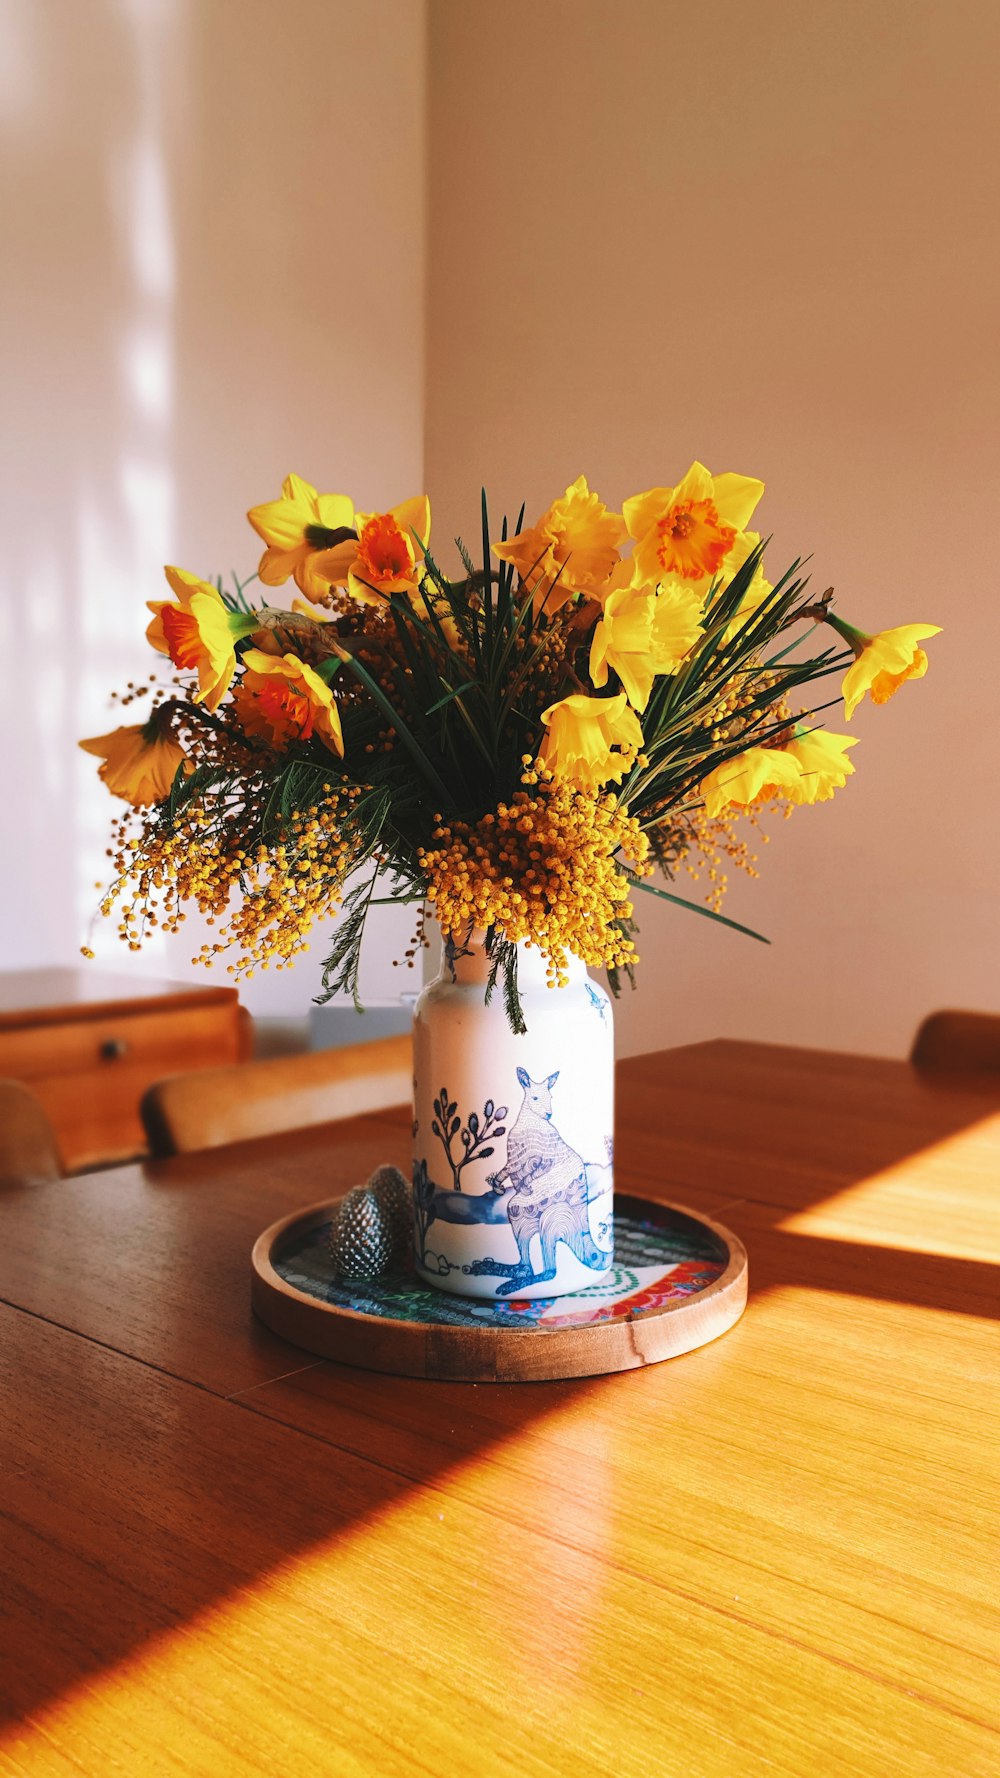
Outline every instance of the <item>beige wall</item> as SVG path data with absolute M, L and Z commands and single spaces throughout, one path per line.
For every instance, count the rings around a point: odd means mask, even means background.
M 289 468 L 374 506 L 414 494 L 423 484 L 424 8 L 414 0 L 125 0 L 2 0 L 0 7 L 0 147 L 3 265 L 0 275 L 0 372 L 4 409 L 0 524 L 4 638 L 5 832 L 0 967 L 76 961 L 101 867 L 112 804 L 74 740 L 115 726 L 108 689 L 148 670 L 144 600 L 161 595 L 164 560 L 201 572 L 253 571 L 261 548 L 242 517 L 248 504 L 273 497 Z M 305 1011 L 318 980 L 307 962 L 294 974 L 255 983 L 247 996 L 254 1007 Z M 127 957 L 107 934 L 100 952 L 117 967 L 186 974 L 190 942 Z
M 797 813 L 764 852 L 762 880 L 734 887 L 728 910 L 774 939 L 770 950 L 642 898 L 641 986 L 619 1013 L 624 1052 L 724 1033 L 900 1054 L 921 1012 L 942 1002 L 997 1007 L 997 665 L 1000 653 L 998 574 L 997 125 L 998 10 L 991 0 L 818 0 L 814 5 L 726 0 L 702 9 L 662 0 L 506 0 L 502 6 L 434 0 L 431 9 L 427 473 L 439 539 L 462 526 L 475 536 L 479 480 L 514 512 L 523 494 L 532 517 L 582 469 L 610 501 L 680 474 L 694 456 L 768 480 L 762 516 L 777 563 L 813 551 L 817 587 L 835 583 L 843 613 L 873 629 L 904 621 L 939 621 L 930 677 L 885 708 L 857 713 L 857 775 L 833 804 Z

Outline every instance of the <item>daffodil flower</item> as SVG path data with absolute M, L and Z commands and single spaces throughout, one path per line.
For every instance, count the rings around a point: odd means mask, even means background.
M 176 667 L 197 672 L 200 686 L 193 700 L 214 713 L 229 686 L 236 671 L 235 642 L 253 632 L 258 621 L 255 615 L 230 611 L 214 586 L 183 570 L 167 566 L 164 571 L 169 585 L 177 596 L 176 601 L 147 601 L 154 616 L 146 631 L 148 641 L 159 652 L 168 656 Z
M 715 768 L 697 788 L 708 815 L 714 818 L 732 805 L 747 807 L 766 801 L 779 794 L 789 794 L 797 790 L 800 774 L 798 763 L 782 748 L 755 746 Z
M 657 487 L 624 501 L 623 513 L 629 535 L 637 541 L 633 557 L 636 581 L 655 585 L 679 579 L 704 592 L 722 569 L 765 489 L 761 480 L 728 472 L 714 477 L 702 463 L 696 461 L 675 487 Z
M 875 704 L 885 704 L 906 681 L 924 676 L 928 667 L 927 655 L 918 643 L 940 632 L 940 626 L 921 624 L 899 626 L 870 635 L 830 614 L 826 621 L 851 644 L 857 657 L 845 676 L 842 687 L 845 704 L 845 718 L 849 720 L 867 692 Z
M 541 760 L 556 776 L 573 780 L 589 789 L 598 788 L 610 780 L 620 781 L 641 750 L 643 740 L 641 727 L 623 691 L 608 698 L 594 698 L 581 694 L 573 694 L 552 705 L 542 713 L 541 721 L 546 730 L 541 752 Z
M 98 774 L 109 790 L 136 807 L 162 802 L 169 796 L 178 768 L 182 765 L 192 769 L 184 751 L 154 713 L 146 724 L 120 727 L 108 734 L 80 741 L 79 748 L 103 761 Z
M 536 614 L 543 609 L 548 616 L 582 593 L 596 598 L 620 558 L 619 547 L 626 536 L 622 516 L 609 510 L 582 475 L 547 510 L 534 526 L 528 527 L 509 540 L 492 543 L 493 552 L 502 560 L 512 564 L 523 582 L 533 591 Z
M 857 737 L 838 735 L 819 729 L 808 730 L 803 724 L 797 724 L 792 737 L 784 749 L 786 756 L 793 760 L 799 771 L 799 779 L 796 785 L 784 792 L 793 803 L 810 804 L 831 799 L 835 790 L 843 787 L 848 776 L 853 775 L 855 767 L 846 756 L 848 750 L 858 744 Z
M 327 599 L 333 577 L 324 573 L 317 565 L 333 547 L 355 536 L 355 515 L 352 499 L 342 494 L 318 494 L 315 487 L 292 473 L 283 482 L 281 499 L 251 508 L 246 517 L 267 546 L 259 564 L 259 577 L 263 584 L 277 587 L 293 576 L 302 593 L 314 604 Z
M 293 741 L 307 741 L 316 735 L 334 752 L 343 757 L 344 746 L 339 713 L 330 687 L 313 668 L 292 653 L 276 656 L 254 648 L 246 651 L 243 657 L 244 674 L 234 692 L 234 703 L 238 719 L 246 734 L 263 738 L 280 750 Z
M 356 533 L 314 559 L 313 570 L 330 584 L 345 586 L 353 597 L 368 605 L 379 605 L 393 592 L 404 592 L 413 597 L 421 582 L 420 568 L 429 539 L 431 523 L 430 501 L 424 495 L 406 500 L 386 513 L 355 514 Z
M 656 676 L 675 672 L 701 632 L 702 603 L 698 596 L 683 587 L 670 587 L 660 592 L 651 587 L 626 587 L 615 590 L 606 598 L 592 637 L 589 667 L 591 682 L 599 689 L 608 683 L 609 669 L 617 674 L 635 711 L 644 711 Z

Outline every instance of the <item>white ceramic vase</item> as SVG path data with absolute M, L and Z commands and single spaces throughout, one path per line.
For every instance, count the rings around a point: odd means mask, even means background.
M 440 973 L 416 1001 L 414 1029 L 415 1098 L 413 1171 L 416 1269 L 422 1279 L 452 1293 L 494 1300 L 555 1296 L 593 1285 L 608 1275 L 613 1262 L 613 1019 L 610 998 L 575 959 L 570 964 L 568 986 L 550 989 L 538 949 L 518 946 L 518 985 L 527 1031 L 513 1034 L 505 1011 L 502 979 L 484 1003 L 490 964 L 477 934 L 461 945 L 446 941 Z

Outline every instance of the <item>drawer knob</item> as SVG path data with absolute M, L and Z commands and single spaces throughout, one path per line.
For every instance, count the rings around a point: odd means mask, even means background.
M 118 1060 L 125 1056 L 128 1052 L 129 1047 L 128 1042 L 120 1038 L 110 1038 L 101 1043 L 100 1054 L 103 1059 L 110 1060 Z

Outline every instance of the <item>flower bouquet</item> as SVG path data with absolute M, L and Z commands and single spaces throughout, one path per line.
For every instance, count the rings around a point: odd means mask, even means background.
M 425 1202 L 477 1196 L 518 1240 L 504 1289 L 552 1271 L 558 1243 L 592 1271 L 605 1262 L 589 1174 L 610 1168 L 610 1102 L 578 1060 L 569 1082 L 562 1038 L 535 1045 L 551 1003 L 566 995 L 607 1032 L 610 1007 L 585 970 L 604 969 L 613 994 L 637 964 L 635 907 L 641 893 L 735 926 L 721 911 L 725 861 L 754 870 L 745 830 L 766 804 L 782 810 L 826 800 L 852 776 L 854 737 L 826 730 L 813 686 L 842 674 L 846 718 L 867 693 L 879 704 L 926 669 L 927 623 L 867 635 L 834 612 L 831 590 L 814 598 L 796 562 L 772 583 L 759 534 L 749 528 L 764 484 L 695 463 L 676 485 L 650 488 L 611 511 L 582 476 L 533 523 L 491 526 L 484 494 L 476 558 L 458 541 L 459 572 L 446 573 L 430 552 L 431 508 L 423 496 L 375 514 L 289 475 L 279 497 L 247 515 L 264 544 L 255 596 L 167 567 L 170 598 L 153 602 L 148 640 L 173 666 L 173 682 L 129 687 L 121 702 L 152 696 L 145 719 L 84 742 L 109 789 L 128 803 L 110 847 L 116 874 L 102 904 L 133 951 L 153 927 L 177 933 L 192 903 L 214 929 L 195 959 L 208 965 L 228 949 L 236 978 L 296 960 L 317 923 L 341 914 L 323 968 L 322 995 L 358 994 L 359 958 L 369 909 L 382 901 L 414 903 L 413 965 L 430 910 L 445 936 L 445 982 L 490 1016 L 489 1038 L 474 1068 L 472 1039 L 452 1046 L 447 1080 L 417 1045 L 418 1166 Z M 463 1143 L 476 1163 L 439 1188 L 427 1144 Z M 546 1239 L 539 1181 L 548 1181 L 568 1233 Z M 709 874 L 704 900 L 678 893 L 680 871 Z M 293 580 L 297 591 L 286 607 L 270 603 L 270 592 Z M 522 1130 L 506 1114 L 520 1088 Z M 587 1033 L 573 1012 L 576 1050 Z

